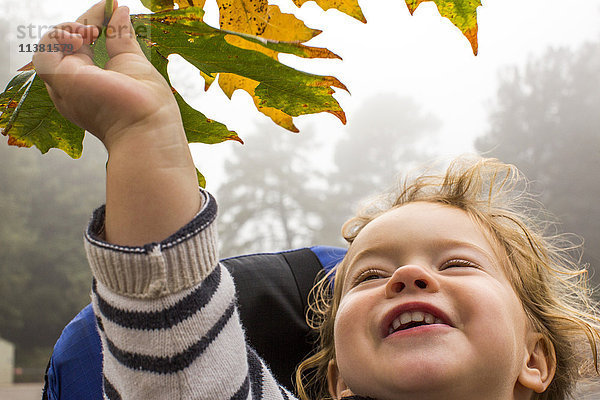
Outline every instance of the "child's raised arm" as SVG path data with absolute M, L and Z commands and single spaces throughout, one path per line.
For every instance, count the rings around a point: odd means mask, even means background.
M 120 7 L 113 14 L 107 29 L 107 48 L 110 59 L 103 70 L 92 63 L 90 44 L 98 36 L 104 8 L 103 2 L 93 7 L 75 22 L 59 25 L 44 36 L 40 44 L 47 46 L 73 45 L 73 53 L 39 52 L 33 57 L 36 70 L 44 80 L 57 109 L 69 119 L 98 137 L 108 149 L 106 209 L 101 207 L 95 212 L 85 236 L 87 256 L 95 279 L 92 289 L 93 306 L 103 350 L 103 387 L 105 398 L 120 398 L 133 400 L 168 399 L 210 399 L 217 400 L 259 398 L 278 400 L 294 398 L 275 379 L 253 350 L 247 348 L 238 312 L 233 281 L 227 270 L 218 263 L 216 240 L 216 202 L 208 193 L 199 191 L 195 169 L 188 147 L 178 107 L 168 84 L 146 59 L 136 40 L 126 7 Z
M 104 16 L 104 0 L 91 8 L 74 22 L 60 24 L 47 33 L 39 42 L 47 48 L 56 44 L 68 48 L 72 48 L 74 52 L 36 52 L 33 60 L 37 72 L 44 81 L 57 108 L 64 116 L 100 139 L 108 150 L 105 235 L 108 242 L 123 245 L 140 245 L 165 239 L 186 223 L 198 212 L 200 205 L 195 169 L 185 136 L 178 107 L 168 84 L 146 58 L 137 43 L 127 7 L 117 7 L 107 27 L 107 48 L 110 59 L 103 70 L 92 62 L 90 44 L 97 38 Z

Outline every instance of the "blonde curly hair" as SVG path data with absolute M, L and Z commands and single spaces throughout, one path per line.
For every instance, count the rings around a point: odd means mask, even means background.
M 446 204 L 464 210 L 490 232 L 497 243 L 503 247 L 508 257 L 506 273 L 534 329 L 545 337 L 545 349 L 550 362 L 556 366 L 555 376 L 545 392 L 533 397 L 540 400 L 562 400 L 568 398 L 573 391 L 578 380 L 594 371 L 598 373 L 598 344 L 600 337 L 600 323 L 588 284 L 587 270 L 576 255 L 581 246 L 574 246 L 565 236 L 549 231 L 556 228 L 549 216 L 527 191 L 527 183 L 514 166 L 496 160 L 476 157 L 460 157 L 452 162 L 444 174 L 423 174 L 413 179 L 406 178 L 397 190 L 383 195 L 370 203 L 343 225 L 342 234 L 350 246 L 360 231 L 370 222 L 387 211 L 412 202 L 423 201 Z M 331 273 L 321 279 L 313 289 L 307 318 L 310 326 L 320 332 L 317 352 L 299 364 L 296 375 L 297 392 L 302 400 L 329 398 L 327 379 L 328 362 L 335 359 L 334 340 L 334 323 L 342 295 L 342 288 L 347 269 L 346 258 Z

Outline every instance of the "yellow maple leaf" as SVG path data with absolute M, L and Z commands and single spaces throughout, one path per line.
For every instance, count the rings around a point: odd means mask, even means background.
M 268 5 L 267 0 L 217 0 L 219 8 L 220 24 L 221 29 L 242 33 L 280 42 L 293 42 L 297 44 L 297 50 L 296 55 L 307 58 L 341 58 L 327 49 L 307 46 L 302 44 L 320 34 L 320 30 L 310 28 L 292 14 L 282 13 L 277 5 Z M 299 132 L 293 121 L 292 116 L 278 109 L 262 105 L 260 97 L 256 94 L 255 89 L 260 83 L 254 80 L 229 73 L 220 73 L 218 79 L 219 86 L 230 99 L 234 92 L 239 89 L 246 91 L 252 98 L 255 105 L 260 112 L 268 116 L 277 124 L 293 132 Z M 274 59 L 278 59 L 278 52 L 264 47 L 254 42 L 248 41 L 238 36 L 230 35 L 225 38 L 229 44 L 245 49 L 258 51 Z M 205 80 L 205 90 L 211 85 L 215 78 L 204 73 L 200 73 Z
M 293 117 L 282 111 L 272 107 L 260 106 L 260 99 L 255 94 L 255 90 L 259 83 L 259 82 L 251 79 L 228 73 L 221 73 L 219 76 L 219 84 L 224 93 L 230 98 L 235 90 L 241 89 L 247 92 L 251 96 L 256 107 L 259 111 L 268 116 L 278 125 L 293 132 L 299 132 L 298 128 L 293 123 Z

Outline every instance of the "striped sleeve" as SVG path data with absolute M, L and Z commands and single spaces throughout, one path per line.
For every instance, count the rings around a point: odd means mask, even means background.
M 246 343 L 236 304 L 234 283 L 228 271 L 218 263 L 215 239 L 216 204 L 214 198 L 203 191 L 203 208 L 189 224 L 163 242 L 137 247 L 114 246 L 103 241 L 104 208 L 97 209 L 86 233 L 86 251 L 94 275 L 92 298 L 103 349 L 103 386 L 105 399 L 209 399 L 213 400 L 244 399 L 293 399 L 292 395 L 277 383 L 264 363 Z

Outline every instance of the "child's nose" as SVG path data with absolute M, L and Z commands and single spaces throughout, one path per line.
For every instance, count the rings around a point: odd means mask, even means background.
M 396 269 L 386 284 L 386 296 L 391 297 L 401 292 L 420 291 L 426 291 L 430 292 L 438 290 L 438 283 L 434 276 L 424 267 L 417 265 L 405 265 Z

